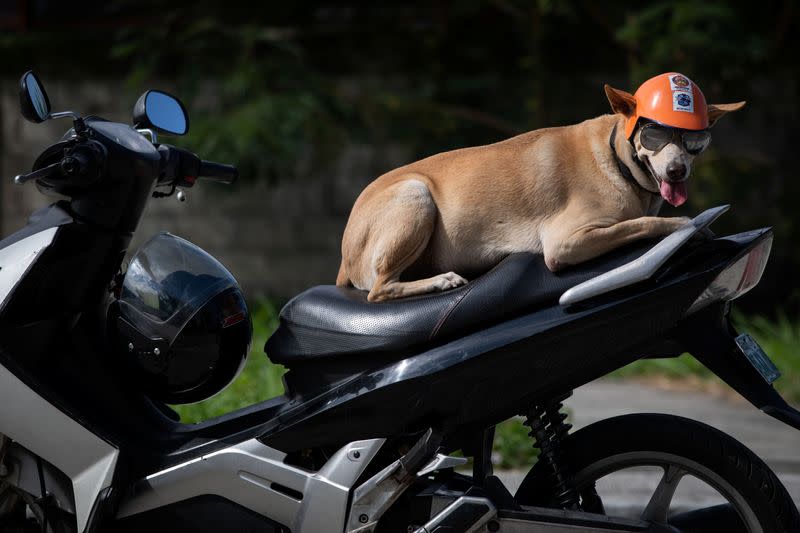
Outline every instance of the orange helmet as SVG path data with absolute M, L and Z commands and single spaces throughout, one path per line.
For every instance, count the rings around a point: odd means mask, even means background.
M 636 105 L 634 114 L 627 119 L 625 131 L 626 138 L 630 138 L 634 131 L 638 118 L 646 118 L 671 127 L 689 130 L 702 130 L 708 128 L 709 124 L 706 100 L 700 88 L 687 77 L 679 73 L 671 72 L 658 75 L 644 82 L 636 91 L 634 95 Z

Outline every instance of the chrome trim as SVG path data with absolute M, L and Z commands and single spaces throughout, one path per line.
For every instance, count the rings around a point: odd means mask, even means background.
M 348 523 L 346 529 L 347 533 L 367 533 L 373 531 L 382 515 L 391 505 L 414 480 L 414 476 L 403 476 L 403 467 L 399 458 L 354 490 L 352 505 L 350 509 Z
M 723 205 L 705 211 L 671 234 L 667 236 L 642 256 L 630 262 L 573 287 L 563 293 L 558 302 L 564 306 L 574 304 L 605 293 L 637 283 L 648 279 L 693 236 L 707 227 L 731 207 L 728 205 Z
M 76 112 L 72 111 L 65 111 L 61 112 L 57 112 L 49 114 L 46 120 L 48 119 L 67 118 L 71 118 L 75 120 L 82 118 L 80 114 Z
M 311 472 L 284 463 L 286 454 L 253 439 L 153 474 L 138 482 L 121 503 L 117 517 L 121 518 L 137 514 L 175 502 L 206 494 L 219 495 L 290 528 L 294 533 L 310 533 L 322 531 L 341 531 L 345 525 L 350 489 L 386 440 L 381 438 L 353 442 L 343 447 L 317 472 Z M 299 499 L 286 491 L 283 486 L 303 496 Z
M 417 477 L 421 477 L 438 470 L 452 468 L 466 464 L 469 460 L 464 457 L 453 457 L 442 454 L 436 454 L 435 458 L 425 466 L 417 473 Z
M 0 430 L 13 440 L 59 469 L 71 479 L 73 490 L 78 531 L 84 531 L 93 505 L 99 493 L 111 484 L 118 454 L 118 450 L 48 402 L 0 364 Z
M 141 134 L 149 134 L 151 142 L 151 143 L 155 144 L 158 142 L 157 137 L 156 131 L 152 129 L 148 128 L 141 128 L 139 129 L 135 130 Z
M 430 428 L 407 453 L 364 482 L 354 490 L 346 528 L 346 533 L 370 533 L 374 530 L 382 516 L 403 493 L 410 486 L 415 482 L 417 472 L 421 467 L 418 463 L 427 459 L 429 465 L 436 455 L 435 450 L 429 448 L 434 442 L 438 448 L 440 437 Z
M 470 496 L 462 496 L 448 506 L 436 515 L 423 526 L 415 530 L 414 533 L 432 533 L 440 526 L 444 526 L 443 529 L 447 531 L 452 531 L 452 525 L 447 527 L 447 519 L 460 508 L 466 505 L 479 506 L 485 506 L 488 510 L 467 528 L 463 533 L 472 533 L 477 531 L 496 515 L 497 511 L 494 505 L 486 498 Z

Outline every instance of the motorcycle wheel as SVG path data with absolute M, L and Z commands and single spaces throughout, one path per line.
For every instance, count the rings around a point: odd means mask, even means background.
M 766 464 L 750 450 L 731 437 L 707 425 L 678 416 L 655 414 L 634 414 L 603 420 L 569 435 L 562 443 L 559 464 L 572 473 L 571 479 L 585 511 L 607 514 L 602 501 L 602 478 L 632 467 L 657 467 L 662 470 L 661 477 L 639 516 L 654 523 L 667 524 L 679 532 L 719 532 L 777 533 L 800 531 L 800 518 L 796 507 L 784 486 Z M 694 477 L 713 488 L 727 503 L 686 512 L 675 512 L 671 507 L 678 484 L 688 476 Z M 540 461 L 527 473 L 514 498 L 522 505 L 553 506 L 554 497 L 550 473 Z

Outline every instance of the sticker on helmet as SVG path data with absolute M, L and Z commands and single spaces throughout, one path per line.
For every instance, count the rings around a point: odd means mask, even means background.
M 683 75 L 679 74 L 674 74 L 670 76 L 670 85 L 672 91 L 686 91 L 691 92 L 691 81 Z
M 673 92 L 673 111 L 681 111 L 693 113 L 694 112 L 693 101 L 693 95 L 690 93 L 681 91 Z

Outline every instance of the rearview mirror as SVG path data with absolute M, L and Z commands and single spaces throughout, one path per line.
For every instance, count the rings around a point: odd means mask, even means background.
M 36 75 L 33 71 L 29 71 L 24 74 L 20 80 L 20 98 L 21 112 L 24 118 L 34 123 L 40 123 L 50 118 L 51 112 L 50 102 L 42 84 Z
M 176 98 L 166 93 L 154 90 L 146 91 L 139 99 L 134 106 L 133 121 L 137 128 L 150 128 L 162 133 L 178 135 L 185 135 L 189 130 L 188 116 L 182 103 Z

